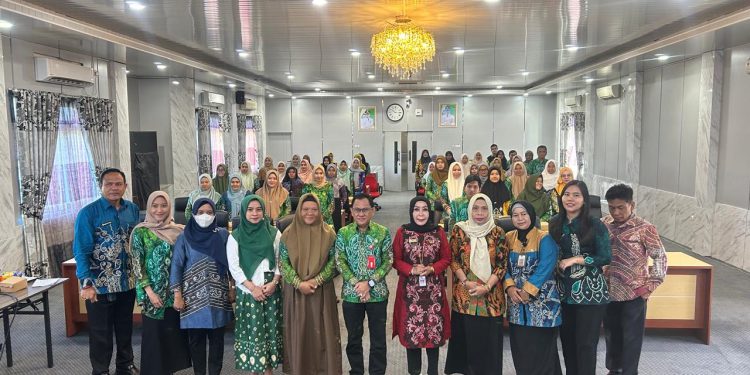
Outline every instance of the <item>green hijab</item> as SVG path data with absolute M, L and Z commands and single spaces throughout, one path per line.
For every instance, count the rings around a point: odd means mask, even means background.
M 536 190 L 535 184 L 538 178 L 543 178 L 539 173 L 528 177 L 523 191 L 519 195 L 516 200 L 517 201 L 523 200 L 529 202 L 533 207 L 536 212 L 536 214 L 540 216 L 547 212 L 549 207 L 550 202 L 549 197 L 546 193 L 543 186 L 540 190 Z
M 259 202 L 264 213 L 265 211 L 265 204 L 261 197 L 257 195 L 250 195 L 242 199 L 240 215 L 241 221 L 239 227 L 232 231 L 232 235 L 238 244 L 239 261 L 242 269 L 248 278 L 252 276 L 259 265 L 264 259 L 268 259 L 271 270 L 275 267 L 275 258 L 274 245 L 277 229 L 271 225 L 269 218 L 264 215 L 262 220 L 255 224 L 251 223 L 246 217 L 246 213 L 250 202 L 255 201 Z

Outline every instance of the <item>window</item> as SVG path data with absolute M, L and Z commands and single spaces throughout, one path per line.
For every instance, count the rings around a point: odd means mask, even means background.
M 73 101 L 63 101 L 60 108 L 58 133 L 53 166 L 47 200 L 44 210 L 44 221 L 52 220 L 72 215 L 73 220 L 80 209 L 100 196 L 95 174 L 93 159 L 90 149 L 80 125 L 78 111 Z
M 220 117 L 218 113 L 211 112 L 209 116 L 209 122 L 211 145 L 211 160 L 212 158 L 211 174 L 215 173 L 217 165 L 225 163 L 224 152 L 224 145 L 223 141 L 224 135 L 220 123 Z
M 255 125 L 253 120 L 251 116 L 247 116 L 245 127 L 246 128 L 245 135 L 245 144 L 246 160 L 250 165 L 250 166 L 253 171 L 257 171 L 259 169 L 258 160 L 257 140 L 256 136 Z

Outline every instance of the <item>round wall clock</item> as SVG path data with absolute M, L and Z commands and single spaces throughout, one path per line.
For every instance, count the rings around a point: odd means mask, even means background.
M 402 106 L 396 103 L 393 103 L 387 107 L 386 114 L 388 119 L 394 122 L 399 121 L 403 118 L 405 112 Z

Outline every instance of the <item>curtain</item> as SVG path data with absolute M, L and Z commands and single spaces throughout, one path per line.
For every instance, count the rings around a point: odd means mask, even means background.
M 569 112 L 561 114 L 560 120 L 560 140 L 561 144 L 560 151 L 560 162 L 562 166 L 569 166 L 578 180 L 585 173 L 584 156 L 584 147 L 583 147 L 585 128 L 585 114 L 582 112 Z
M 239 165 L 236 163 L 238 156 L 237 157 L 238 150 L 233 148 L 232 146 L 234 142 L 232 135 L 232 118 L 231 114 L 222 112 L 218 114 L 219 120 L 219 128 L 221 132 L 223 155 L 224 164 L 227 164 L 227 173 L 238 170 Z
M 223 132 L 221 128 L 221 119 L 218 113 L 210 113 L 209 118 L 210 137 L 211 165 L 211 175 L 215 175 L 215 172 L 218 165 L 224 163 L 224 139 Z
M 246 159 L 250 165 L 253 170 L 257 170 L 261 167 L 259 165 L 257 137 L 258 133 L 258 128 L 256 128 L 252 117 L 247 117 L 245 124 L 245 128 L 246 132 L 245 137 L 245 145 Z
M 247 160 L 248 155 L 246 147 L 246 131 L 247 127 L 246 125 L 248 116 L 244 114 L 238 113 L 236 116 L 237 131 L 238 139 L 238 153 L 237 157 L 238 165 Z
M 27 275 L 46 276 L 46 254 L 43 239 L 43 230 L 41 223 L 49 189 L 57 139 L 61 94 L 39 91 L 16 89 L 11 91 L 12 99 L 12 123 L 16 130 L 17 154 L 20 182 L 21 201 L 20 206 L 22 214 L 29 222 L 34 237 L 32 243 L 24 246 Z
M 198 137 L 198 149 L 199 161 L 198 159 L 199 174 L 208 173 L 213 176 L 212 167 L 211 144 L 209 110 L 204 108 L 196 108 L 196 114 Z
M 95 175 L 98 181 L 101 172 L 105 169 L 113 166 L 113 159 L 112 155 L 113 151 L 113 126 L 114 122 L 113 109 L 113 101 L 106 99 L 83 97 L 78 100 L 78 110 L 80 118 L 80 126 L 87 139 L 92 155 L 95 168 Z

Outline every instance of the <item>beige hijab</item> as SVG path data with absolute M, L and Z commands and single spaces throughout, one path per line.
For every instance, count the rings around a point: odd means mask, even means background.
M 306 281 L 315 277 L 320 273 L 328 260 L 329 251 L 336 238 L 336 234 L 332 228 L 323 221 L 321 212 L 317 216 L 315 222 L 309 225 L 304 222 L 302 215 L 302 205 L 307 201 L 314 201 L 320 210 L 320 203 L 315 195 L 308 193 L 299 198 L 299 206 L 296 211 L 292 222 L 283 233 L 281 239 L 287 248 L 291 265 L 295 270 L 302 281 Z
M 518 196 L 525 188 L 526 183 L 528 176 L 525 165 L 521 161 L 513 163 L 509 173 L 509 178 L 511 182 L 511 192 L 514 199 L 518 197 Z M 514 172 L 516 165 L 520 165 L 523 170 L 523 176 L 516 176 Z
M 488 281 L 491 275 L 491 265 L 488 246 L 485 236 L 491 232 L 496 226 L 491 214 L 493 210 L 492 202 L 488 196 L 479 192 L 471 198 L 469 204 L 469 218 L 467 221 L 459 222 L 456 225 L 460 227 L 469 238 L 471 247 L 470 258 L 470 270 L 481 280 L 485 283 Z M 482 199 L 488 204 L 489 216 L 487 222 L 483 224 L 478 224 L 471 218 L 471 210 L 475 203 L 478 199 Z
M 453 162 L 450 166 L 446 183 L 449 201 L 452 201 L 462 196 L 463 196 L 463 191 L 464 185 L 465 175 L 461 166 L 460 162 Z M 459 178 L 453 178 L 453 170 L 457 165 L 461 169 L 462 173 Z
M 137 224 L 134 229 L 141 227 L 145 227 L 152 231 L 159 238 L 172 245 L 174 244 L 177 238 L 183 231 L 185 225 L 175 224 L 172 212 L 172 203 L 167 193 L 163 191 L 153 191 L 150 195 L 147 201 L 147 205 L 146 216 L 144 222 Z M 152 213 L 151 208 L 154 200 L 159 197 L 166 199 L 168 215 L 164 221 L 158 222 Z M 132 235 L 133 231 L 131 235 L 130 243 L 132 243 Z
M 298 177 L 305 183 L 311 183 L 313 179 L 313 171 L 310 162 L 306 159 L 303 158 L 301 161 L 301 166 L 299 170 L 298 171 Z
M 286 200 L 289 194 L 287 190 L 282 187 L 281 180 L 277 171 L 273 169 L 267 170 L 267 172 L 263 187 L 256 191 L 256 194 L 262 198 L 265 202 L 266 214 L 273 220 L 279 219 L 280 210 L 282 205 Z M 277 176 L 277 186 L 273 188 L 269 187 L 268 182 L 269 176 L 273 174 Z

